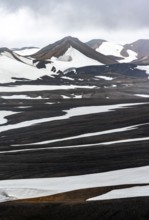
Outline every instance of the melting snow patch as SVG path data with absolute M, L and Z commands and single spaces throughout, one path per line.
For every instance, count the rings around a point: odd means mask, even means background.
M 104 112 L 108 112 L 117 109 L 121 108 L 126 107 L 143 104 L 144 103 L 136 103 L 132 104 L 119 104 L 115 105 L 99 106 L 94 106 L 78 107 L 67 110 L 65 110 L 66 114 L 62 116 L 54 117 L 39 119 L 33 119 L 35 120 L 21 122 L 17 124 L 0 127 L 0 132 L 7 130 L 16 129 L 16 128 L 32 126 L 33 125 L 40 123 L 48 122 L 58 120 L 63 120 L 68 119 L 72 117 L 86 115 L 99 113 Z M 128 127 L 110 130 L 96 133 L 96 135 L 98 135 L 116 132 L 124 131 L 128 129 L 133 129 L 134 127 L 135 126 L 132 126 Z M 91 135 L 91 136 L 95 136 L 95 134 L 84 134 L 78 136 L 61 139 L 60 140 L 67 140 L 81 138 Z M 53 140 L 49 141 L 44 141 L 36 143 L 24 144 L 23 146 L 38 144 L 46 144 L 55 142 L 60 141 L 58 140 Z M 16 144 L 15 146 L 17 146 Z
M 124 185 L 129 184 L 142 184 L 149 183 L 149 166 L 144 166 L 144 167 L 125 169 L 94 174 L 90 174 L 74 176 L 61 177 L 51 178 L 27 179 L 11 180 L 4 180 L 0 181 L 0 194 L 1 202 L 8 200 L 28 198 L 32 198 L 36 197 L 52 195 L 56 194 L 70 191 L 74 190 L 90 188 L 106 186 Z M 149 196 L 149 187 L 140 187 L 140 189 L 137 187 L 133 188 L 129 188 L 129 193 L 126 188 L 126 197 L 137 192 L 138 192 L 140 196 L 145 194 Z M 120 195 L 117 195 L 118 198 L 121 194 L 120 191 Z M 123 194 L 124 196 L 124 191 Z
M 61 95 L 63 99 L 70 99 L 70 97 L 63 95 Z
M 103 65 L 103 64 L 97 61 L 86 56 L 74 48 L 73 47 L 69 47 L 68 49 L 63 56 L 65 60 L 65 61 L 59 61 L 59 59 L 55 57 L 52 57 L 51 59 L 57 67 L 59 69 L 62 71 L 65 71 L 65 75 L 67 73 L 69 68 L 73 69 L 72 72 L 74 69 L 74 73 L 76 72 L 75 68 L 79 67 L 95 65 Z M 71 57 L 71 60 L 67 61 L 66 60 L 65 57 Z M 63 60 L 62 56 L 61 59 L 62 60 Z
M 19 113 L 18 112 L 8 111 L 0 111 L 0 124 L 4 124 L 7 123 L 7 119 L 5 117 L 15 114 Z
M 141 94 L 135 94 L 135 96 L 146 98 L 148 98 L 149 96 L 149 95 Z
M 133 61 L 133 60 L 137 59 L 137 53 L 131 50 L 127 50 L 128 56 L 129 57 L 125 57 L 121 55 L 121 53 L 124 47 L 121 45 L 116 44 L 111 42 L 103 42 L 101 46 L 98 48 L 96 50 L 101 53 L 105 55 L 112 55 L 117 57 L 121 57 L 123 59 L 119 61 L 120 63 L 129 62 Z
M 51 105 L 52 104 L 56 104 L 51 102 L 46 102 L 45 104 Z
M 146 74 L 149 74 L 149 65 L 145 66 L 137 66 L 137 69 L 144 70 L 146 71 Z
M 36 97 L 32 97 L 25 95 L 14 95 L 10 96 L 0 96 L 4 99 L 44 99 L 40 96 Z
M 149 196 L 149 185 L 147 186 L 131 187 L 130 188 L 115 190 L 113 190 L 100 196 L 94 197 L 87 200 L 88 201 L 106 200 L 113 199 L 127 198 L 138 197 L 142 197 Z
M 69 77 L 64 76 L 62 77 L 61 78 L 69 80 L 74 81 L 74 79 Z
M 109 81 L 114 79 L 115 78 L 104 76 L 97 76 L 95 77 L 100 78 L 105 80 L 109 80 Z
M 75 89 L 79 88 L 84 89 L 92 89 L 97 87 L 93 86 L 86 86 L 70 85 L 59 85 L 61 86 L 55 85 L 48 85 L 50 86 L 42 85 L 21 85 L 19 86 L 15 86 L 11 87 L 5 86 L 0 86 L 0 92 L 18 92 L 35 91 L 43 91 L 60 90 L 64 90 Z
M 38 52 L 40 49 L 41 48 L 28 48 L 30 49 L 25 49 L 17 50 L 13 51 L 16 53 L 23 56 L 30 55 L 31 55 Z
M 20 107 L 16 107 L 21 109 L 33 107 L 31 106 L 18 106 Z
M 82 97 L 82 95 L 74 95 L 73 98 L 76 99 L 81 99 Z
M 0 55 L 0 64 L 1 62 L 0 69 L 0 81 L 1 83 L 5 83 L 14 82 L 18 80 L 16 79 L 22 79 L 35 80 L 45 75 L 50 76 L 54 74 L 50 69 L 46 70 L 47 69 L 39 69 L 35 67 L 19 61 L 17 60 L 13 57 L 8 56 L 7 52 L 2 55 Z M 22 57 L 23 61 L 25 60 L 30 63 L 30 60 L 26 58 L 23 59 Z

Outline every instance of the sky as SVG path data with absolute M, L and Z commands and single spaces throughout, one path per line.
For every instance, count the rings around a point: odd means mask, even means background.
M 123 44 L 133 42 L 139 39 L 149 39 L 149 15 L 148 11 L 149 7 L 149 0 L 0 0 L 0 47 L 5 46 L 13 48 L 16 47 L 33 46 L 37 46 L 41 47 L 54 42 L 66 36 L 72 36 L 77 37 L 84 42 L 94 39 L 102 39 Z

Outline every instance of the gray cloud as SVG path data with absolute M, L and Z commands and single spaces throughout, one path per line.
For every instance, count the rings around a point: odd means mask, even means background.
M 2 4 L 10 10 L 17 10 L 22 7 L 28 7 L 35 13 L 42 16 L 43 15 L 49 17 L 55 12 L 58 19 L 59 19 L 61 26 L 64 26 L 64 28 L 74 28 L 86 26 L 103 27 L 106 29 L 115 29 L 120 28 L 118 29 L 133 28 L 140 28 L 149 27 L 149 15 L 148 11 L 149 5 L 149 1 L 147 0 L 103 0 L 71 0 L 28 0 L 1 0 L 1 6 Z
M 27 21 L 21 24 L 23 25 L 25 24 L 24 31 L 28 32 L 29 30 L 33 37 L 34 33 L 42 38 L 42 34 L 44 38 L 46 34 L 54 38 L 57 36 L 57 38 L 67 35 L 74 35 L 83 36 L 87 33 L 92 36 L 91 32 L 92 33 L 103 33 L 107 32 L 107 37 L 111 33 L 125 32 L 133 34 L 134 30 L 140 32 L 145 29 L 149 29 L 149 15 L 148 11 L 149 5 L 149 0 L 0 0 L 0 8 L 7 10 L 7 15 L 12 14 L 16 15 L 17 19 L 21 18 L 22 19 L 21 15 L 22 11 L 23 11 L 25 18 Z M 36 28 L 34 27 L 37 26 L 39 30 L 30 30 Z M 142 31 L 142 35 L 146 32 Z M 22 37 L 24 40 L 23 35 L 24 33 L 22 33 Z M 27 10 L 25 13 L 23 10 Z

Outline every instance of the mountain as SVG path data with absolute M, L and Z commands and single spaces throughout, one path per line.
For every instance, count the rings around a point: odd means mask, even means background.
M 126 50 L 132 50 L 137 53 L 137 56 L 139 59 L 146 56 L 149 56 L 149 39 L 142 39 L 138 40 L 134 42 L 129 44 L 125 44 L 124 47 L 123 52 L 122 50 L 122 54 L 125 53 Z
M 55 56 L 58 60 L 73 63 L 73 59 L 74 61 L 77 55 L 78 57 L 77 63 L 78 61 L 81 66 L 81 59 L 80 62 L 79 62 L 80 56 L 80 55 L 87 59 L 86 65 L 90 65 L 91 62 L 94 64 L 93 61 L 97 64 L 95 65 L 108 64 L 113 64 L 118 62 L 113 58 L 110 58 L 94 50 L 84 43 L 79 40 L 80 39 L 75 38 L 68 36 L 70 37 L 66 37 L 61 40 L 47 46 L 43 48 L 33 55 L 31 55 L 35 58 L 40 60 L 51 59 Z M 90 62 L 90 63 L 88 63 L 88 59 L 91 59 Z
M 149 116 L 148 112 L 149 106 L 149 65 L 137 65 L 137 63 L 118 63 L 102 65 L 101 59 L 108 62 L 111 58 L 98 52 L 99 48 L 106 54 L 112 54 L 126 61 L 127 54 L 122 55 L 121 51 L 125 47 L 104 41 L 98 42 L 97 49 L 95 40 L 92 42 L 95 50 L 76 39 L 68 37 L 41 50 L 33 55 L 27 55 L 23 56 L 7 48 L 0 48 L 0 169 L 0 219 L 10 220 L 17 220 L 34 219 L 38 220 L 45 219 L 61 220 L 65 219 L 78 220 L 113 219 L 118 220 L 123 219 L 132 220 L 149 219 L 148 205 L 149 201 L 149 137 L 148 133 L 149 127 Z M 20 50 L 30 52 L 31 48 Z M 100 62 L 94 58 L 100 58 Z M 130 54 L 130 50 L 125 50 Z
M 68 78 L 67 81 L 64 75 L 67 73 L 79 71 L 79 68 L 85 68 L 80 71 L 88 70 L 97 74 L 101 72 L 99 68 L 94 68 L 93 72 L 88 66 L 103 66 L 103 63 L 108 63 L 104 70 L 104 74 L 106 69 L 113 72 L 127 75 L 127 74 L 131 76 L 132 72 L 131 69 L 137 68 L 138 64 L 142 64 L 145 57 L 141 58 L 141 63 L 136 59 L 137 53 L 131 50 L 125 48 L 124 46 L 108 42 L 104 40 L 96 39 L 92 40 L 86 44 L 82 42 L 76 38 L 70 37 L 65 37 L 65 38 L 47 46 L 41 49 L 37 48 L 28 47 L 22 48 L 14 51 L 7 48 L 0 48 L 0 83 L 27 83 L 27 81 L 38 81 L 42 80 L 43 83 L 43 78 L 47 80 L 47 83 L 44 79 L 44 83 L 57 84 L 61 84 L 62 81 L 66 81 L 68 84 Z M 116 58 L 121 64 L 127 62 L 129 63 L 133 61 L 135 65 L 132 67 L 128 65 L 122 66 L 115 63 Z M 141 76 L 146 76 L 146 69 L 147 68 L 143 67 Z M 138 70 L 133 71 L 133 76 L 138 76 Z M 83 78 L 87 79 L 86 71 Z M 94 49 L 90 48 L 88 45 L 94 47 Z M 110 66 L 114 64 L 114 68 Z M 95 81 L 93 84 L 96 85 Z M 76 78 L 72 80 L 76 80 Z
M 149 40 L 147 39 L 141 39 L 129 44 L 122 45 L 114 43 L 99 39 L 94 39 L 86 43 L 89 46 L 93 49 L 109 57 L 111 57 L 115 59 L 120 63 L 126 63 L 131 62 L 139 64 L 149 64 Z
M 37 63 L 33 58 L 29 57 L 25 57 L 18 54 L 7 48 L 0 48 L 0 83 L 8 83 L 13 82 L 20 81 L 24 82 L 28 80 L 35 80 L 45 75 L 50 76 L 54 74 L 51 70 L 53 66 L 50 62 L 42 62 L 42 64 L 38 61 Z M 46 68 L 41 69 L 40 70 L 40 66 L 44 66 Z
M 127 53 L 128 50 L 131 50 L 137 53 L 137 59 L 134 61 L 141 64 L 149 64 L 149 39 L 141 39 L 139 40 L 138 40 L 134 42 L 129 44 L 125 44 L 123 49 L 121 53 L 122 55 L 123 53 L 123 55 Z
M 123 45 L 118 44 L 114 43 L 99 39 L 95 39 L 97 40 L 92 40 L 88 42 L 87 41 L 87 45 L 98 52 L 103 54 L 108 57 L 115 59 L 119 62 L 122 63 L 126 63 L 131 62 L 137 59 L 137 53 L 134 51 L 130 49 L 125 49 Z

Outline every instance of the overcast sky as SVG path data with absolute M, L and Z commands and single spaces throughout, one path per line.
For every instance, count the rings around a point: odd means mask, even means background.
M 120 43 L 132 42 L 140 38 L 142 39 L 149 38 L 149 0 L 0 0 L 0 46 L 16 47 L 29 46 L 44 46 L 57 40 L 69 35 L 77 37 L 84 42 L 94 38 L 107 40 Z

